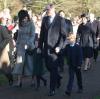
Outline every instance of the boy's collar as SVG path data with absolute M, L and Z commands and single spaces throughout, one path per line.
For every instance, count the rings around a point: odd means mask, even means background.
M 71 46 L 72 47 L 76 44 L 74 43 L 69 45 Z

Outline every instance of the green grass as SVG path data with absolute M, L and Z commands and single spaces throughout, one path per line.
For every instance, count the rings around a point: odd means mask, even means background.
M 97 96 L 92 99 L 100 99 L 100 96 Z
M 2 74 L 0 74 L 0 86 L 6 84 L 8 82 L 6 77 Z

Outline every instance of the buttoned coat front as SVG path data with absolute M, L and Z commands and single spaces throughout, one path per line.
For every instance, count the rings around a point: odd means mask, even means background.
M 29 48 L 30 49 L 34 49 L 35 45 L 34 46 L 35 33 L 35 29 L 34 25 L 32 21 L 30 21 L 25 24 L 22 25 L 24 26 L 19 27 L 18 34 L 17 42 L 16 43 L 17 55 L 17 59 L 16 64 L 14 68 L 13 73 L 16 74 L 23 75 L 21 74 L 28 75 L 32 75 L 33 65 L 33 56 L 26 54 L 26 48 L 25 47 Z

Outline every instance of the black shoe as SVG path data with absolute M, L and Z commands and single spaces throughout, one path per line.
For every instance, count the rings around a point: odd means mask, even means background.
M 58 90 L 61 86 L 61 82 L 60 80 L 57 84 L 57 88 Z
M 9 86 L 12 86 L 13 84 L 13 79 L 9 79 Z
M 55 91 L 50 91 L 48 95 L 49 96 L 54 96 L 55 95 Z
M 8 80 L 10 86 L 14 85 L 13 84 L 13 75 L 9 73 L 10 74 L 6 74 L 6 76 Z
M 71 92 L 65 91 L 65 94 L 69 96 L 71 96 Z

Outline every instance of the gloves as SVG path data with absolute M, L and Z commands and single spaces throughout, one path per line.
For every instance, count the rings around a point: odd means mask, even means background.
M 33 55 L 34 51 L 33 49 L 28 49 L 30 48 L 26 49 L 26 53 L 29 55 Z

